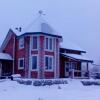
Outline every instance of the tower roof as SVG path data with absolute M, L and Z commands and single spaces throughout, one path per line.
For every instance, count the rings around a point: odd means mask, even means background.
M 41 32 L 51 34 L 55 34 L 56 36 L 57 32 L 48 24 L 48 22 L 44 20 L 42 16 L 40 16 L 35 20 L 31 23 L 31 24 L 26 27 L 24 31 L 29 33 L 30 32 Z

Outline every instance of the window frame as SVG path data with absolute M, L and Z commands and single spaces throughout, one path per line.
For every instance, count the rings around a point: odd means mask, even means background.
M 25 42 L 24 38 L 20 38 L 19 41 L 19 49 L 23 49 L 24 47 L 24 42 Z M 20 45 L 22 45 L 21 42 L 23 42 L 23 46 Z
M 45 69 L 45 71 L 54 71 L 53 65 L 54 66 L 54 62 L 53 61 L 54 58 L 53 58 L 53 56 L 47 55 L 45 56 L 45 58 L 44 58 L 44 65 L 45 65 L 45 68 L 44 69 Z M 52 66 L 51 66 L 51 69 L 46 69 L 46 57 L 48 57 L 49 59 L 52 58 Z M 48 60 L 49 61 L 49 60 Z M 50 62 L 49 62 L 50 63 Z
M 54 38 L 52 37 L 46 36 L 45 39 L 45 50 L 48 51 L 53 51 L 53 46 L 54 46 L 53 42 Z M 50 40 L 52 40 L 51 50 L 50 48 Z M 48 39 L 48 43 L 47 45 L 46 39 Z M 48 48 L 47 46 L 48 44 Z
M 24 69 L 24 62 L 24 58 L 18 58 L 18 68 L 19 70 Z M 21 66 L 20 65 L 20 61 L 23 60 L 23 67 Z
M 32 55 L 31 58 L 31 71 L 38 71 L 38 55 Z M 32 63 L 33 59 L 33 57 L 37 57 L 37 65 L 36 69 L 33 69 Z
M 32 38 L 32 50 L 38 50 L 39 44 L 39 36 L 35 35 L 33 35 Z M 33 41 L 33 37 L 37 37 L 37 48 L 33 48 L 33 43 L 34 45 Z

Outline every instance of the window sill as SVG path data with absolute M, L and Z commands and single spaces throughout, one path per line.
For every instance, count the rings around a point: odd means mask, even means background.
M 24 67 L 22 68 L 19 67 L 18 70 L 24 70 Z
M 52 70 L 43 70 L 46 72 L 54 72 L 53 68 Z
M 38 71 L 38 69 L 33 69 L 30 71 Z

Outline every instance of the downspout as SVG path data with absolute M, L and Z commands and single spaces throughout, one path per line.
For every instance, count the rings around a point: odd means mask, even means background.
M 28 74 L 28 78 L 31 78 L 31 45 L 32 37 L 30 36 L 29 49 L 29 63 Z
M 14 38 L 13 49 L 13 75 L 15 73 L 14 69 L 15 65 L 15 36 Z

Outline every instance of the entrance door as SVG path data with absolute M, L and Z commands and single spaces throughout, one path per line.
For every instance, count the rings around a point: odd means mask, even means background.
M 70 64 L 71 63 L 67 62 L 65 64 L 65 77 L 69 77 L 70 76 L 70 72 L 69 74 L 70 70 Z
M 75 67 L 76 63 L 72 62 L 66 62 L 65 65 L 65 77 L 69 77 L 74 78 L 74 73 L 75 69 L 76 65 Z

